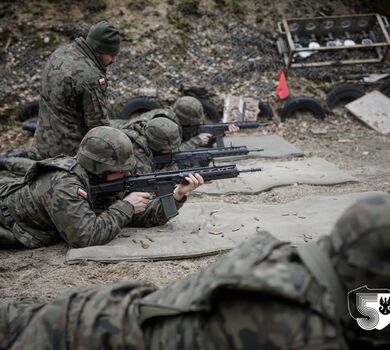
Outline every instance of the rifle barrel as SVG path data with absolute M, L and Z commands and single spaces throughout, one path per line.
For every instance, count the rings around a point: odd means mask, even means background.
M 251 152 L 260 152 L 265 150 L 263 149 L 252 149 L 247 151 Z
M 244 173 L 255 172 L 262 171 L 262 168 L 249 168 L 251 169 L 247 169 L 239 170 L 239 173 Z

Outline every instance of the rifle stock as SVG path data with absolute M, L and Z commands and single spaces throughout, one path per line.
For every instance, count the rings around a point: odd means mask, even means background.
M 205 181 L 213 180 L 217 180 L 236 177 L 241 173 L 262 171 L 260 168 L 255 168 L 239 171 L 235 165 L 228 165 L 226 166 L 206 167 L 166 172 L 145 174 L 132 176 L 117 180 L 91 185 L 90 190 L 91 194 L 92 204 L 96 203 L 97 198 L 102 195 L 106 196 L 112 196 L 121 192 L 127 193 L 134 192 L 146 192 L 155 193 L 157 198 L 161 198 L 163 209 L 167 219 L 177 215 L 177 210 L 173 194 L 176 184 L 187 184 L 185 178 L 191 173 L 197 173 L 202 176 Z

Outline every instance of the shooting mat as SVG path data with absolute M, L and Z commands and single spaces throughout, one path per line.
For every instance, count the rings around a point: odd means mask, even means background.
M 96 246 L 69 250 L 66 257 L 67 263 L 75 263 L 85 260 L 90 260 L 108 262 L 117 262 L 125 260 L 139 261 L 146 260 L 157 260 L 194 257 L 214 254 L 231 249 L 258 230 L 267 230 L 282 240 L 297 243 L 315 240 L 321 235 L 328 234 L 343 211 L 358 199 L 380 192 L 365 192 L 326 197 L 322 196 L 304 198 L 284 204 L 273 205 L 255 204 L 197 203 L 188 203 L 180 210 L 180 214 L 163 226 L 151 228 L 127 228 L 122 230 L 123 237 L 119 237 L 105 246 Z
M 343 172 L 334 164 L 320 158 L 311 158 L 278 162 L 267 162 L 256 160 L 252 160 L 244 166 L 238 166 L 239 169 L 245 169 L 261 167 L 262 171 L 258 172 L 241 174 L 236 178 L 219 180 L 207 185 L 200 187 L 195 193 L 202 193 L 215 195 L 244 194 L 256 194 L 277 187 L 294 184 L 331 185 L 349 182 L 355 182 L 359 180 Z
M 236 136 L 224 137 L 224 143 L 226 147 L 231 146 L 247 146 L 248 149 L 265 149 L 261 152 L 254 152 L 244 156 L 230 157 L 229 159 L 265 158 L 275 158 L 296 157 L 300 157 L 304 156 L 304 152 L 281 137 L 275 134 L 270 135 L 252 136 Z

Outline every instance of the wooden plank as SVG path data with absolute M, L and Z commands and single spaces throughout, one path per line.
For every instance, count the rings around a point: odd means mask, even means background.
M 370 93 L 350 103 L 345 106 L 350 112 L 363 122 L 375 130 L 382 134 L 386 135 L 390 133 L 390 99 L 386 96 L 378 91 L 375 90 Z

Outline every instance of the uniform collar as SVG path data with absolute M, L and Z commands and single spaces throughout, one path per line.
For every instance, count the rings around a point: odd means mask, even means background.
M 98 58 L 95 53 L 88 45 L 84 38 L 80 37 L 75 39 L 76 44 L 85 55 L 91 59 L 100 70 L 104 73 L 106 73 L 106 68 L 101 62 Z

